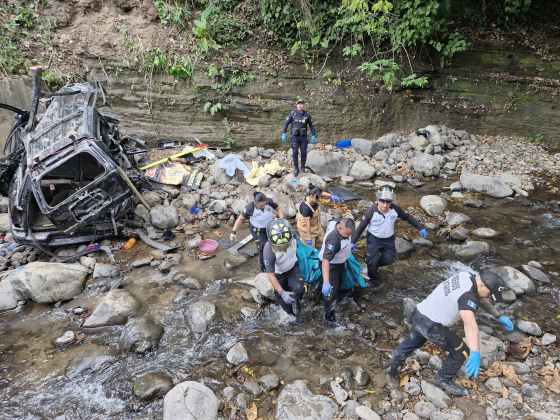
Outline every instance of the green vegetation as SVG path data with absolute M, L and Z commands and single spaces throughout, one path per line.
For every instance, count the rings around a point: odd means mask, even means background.
M 231 125 L 228 119 L 224 117 L 223 122 L 224 128 L 224 132 L 223 143 L 226 148 L 235 148 L 237 145 L 237 141 L 233 136 L 231 131 Z

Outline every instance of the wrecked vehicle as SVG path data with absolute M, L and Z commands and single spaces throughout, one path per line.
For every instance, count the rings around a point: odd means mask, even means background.
M 0 164 L 0 190 L 9 197 L 9 213 L 14 240 L 18 243 L 39 246 L 58 246 L 97 241 L 106 237 L 118 235 L 133 212 L 135 195 L 140 196 L 134 184 L 142 182 L 142 176 L 136 165 L 147 152 L 142 141 L 129 137 L 120 137 L 118 119 L 100 111 L 99 107 L 106 104 L 104 89 L 99 82 L 69 84 L 47 98 L 40 98 L 40 68 L 34 68 L 33 73 L 33 100 L 31 110 L 26 111 L 0 103 L 0 107 L 16 113 L 15 123 L 5 143 L 5 159 Z

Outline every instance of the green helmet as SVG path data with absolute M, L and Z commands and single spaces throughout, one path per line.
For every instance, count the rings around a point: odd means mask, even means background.
M 267 228 L 267 235 L 268 239 L 273 246 L 288 246 L 293 236 L 289 222 L 283 219 L 275 219 L 268 223 Z

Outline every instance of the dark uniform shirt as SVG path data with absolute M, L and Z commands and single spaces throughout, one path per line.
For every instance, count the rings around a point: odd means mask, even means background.
M 282 131 L 286 132 L 289 125 L 291 124 L 291 135 L 297 137 L 307 137 L 307 129 L 308 125 L 313 135 L 316 132 L 312 122 L 311 115 L 306 111 L 301 112 L 297 110 L 292 110 L 289 114 L 285 121 Z
M 312 210 L 317 210 L 319 207 L 319 203 L 311 204 L 305 202 L 301 202 L 299 208 L 299 213 L 304 217 L 312 217 L 314 213 L 313 212 L 310 207 L 310 206 L 314 209 Z

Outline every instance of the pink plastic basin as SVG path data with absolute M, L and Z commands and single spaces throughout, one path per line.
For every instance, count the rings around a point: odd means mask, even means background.
M 214 240 L 210 239 L 205 239 L 200 242 L 199 246 L 199 250 L 204 253 L 207 254 L 211 254 L 215 252 L 217 250 L 218 246 L 218 242 Z

